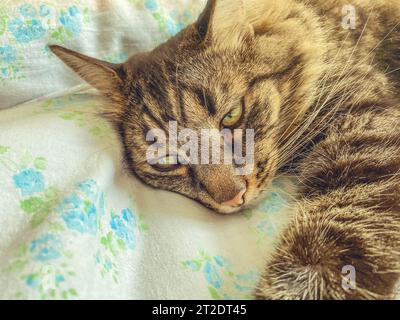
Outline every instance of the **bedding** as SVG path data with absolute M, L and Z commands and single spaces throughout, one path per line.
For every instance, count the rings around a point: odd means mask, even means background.
M 58 1 L 54 0 L 6 1 L 0 3 L 0 110 L 0 141 L 0 295 L 0 299 L 151 299 L 220 299 L 249 298 L 280 228 L 285 222 L 285 214 L 290 198 L 285 188 L 287 182 L 278 182 L 258 209 L 233 216 L 218 216 L 192 201 L 177 195 L 148 188 L 127 173 L 121 165 L 121 154 L 115 134 L 105 122 L 94 115 L 102 101 L 94 91 L 90 90 L 49 51 L 47 44 L 59 44 L 111 62 L 120 62 L 132 53 L 149 49 L 173 35 L 196 17 L 204 4 L 204 0 L 78 0 Z
M 132 53 L 149 49 L 173 35 L 195 18 L 203 6 L 205 0 L 30 0 L 4 1 L 0 2 L 0 110 L 0 141 L 0 299 L 249 299 L 280 232 L 289 219 L 293 188 L 289 180 L 277 180 L 257 208 L 230 216 L 217 215 L 198 204 L 181 196 L 147 187 L 126 171 L 121 163 L 121 152 L 116 136 L 107 123 L 94 114 L 104 102 L 95 91 L 88 88 L 54 56 L 48 50 L 47 44 L 60 44 L 89 55 L 113 62 L 120 62 Z
M 126 59 L 131 53 L 148 50 L 176 33 L 197 16 L 204 4 L 205 0 L 49 0 L 0 0 L 0 108 L 6 108 L 54 92 L 70 88 L 82 82 L 70 71 L 49 51 L 48 44 L 57 44 L 112 62 L 120 62 Z
M 220 216 L 192 201 L 178 195 L 149 188 L 127 173 L 121 164 L 121 156 L 117 138 L 107 123 L 94 114 L 103 102 L 94 91 L 82 86 L 53 96 L 41 98 L 0 112 L 0 223 L 2 230 L 0 237 L 0 299 L 249 299 L 278 233 L 287 220 L 290 203 L 290 182 L 278 181 L 258 208 L 234 216 Z

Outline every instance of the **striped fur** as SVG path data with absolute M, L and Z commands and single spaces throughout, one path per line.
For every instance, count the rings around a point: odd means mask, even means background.
M 103 112 L 119 133 L 128 169 L 148 185 L 182 194 L 220 213 L 231 213 L 255 205 L 267 190 L 272 180 L 282 174 L 290 174 L 297 180 L 299 189 L 291 223 L 283 234 L 274 254 L 269 262 L 255 295 L 261 299 L 374 299 L 393 298 L 400 271 L 400 109 L 398 95 L 400 84 L 400 3 L 396 0 L 210 0 L 199 20 L 151 52 L 137 54 L 121 65 L 102 64 L 98 61 L 59 47 L 52 47 L 53 51 L 83 78 L 97 88 L 110 99 L 110 107 Z M 158 171 L 147 163 L 145 156 L 148 145 L 144 137 L 150 128 L 167 129 L 169 121 L 177 121 L 179 128 L 189 128 L 198 132 L 202 129 L 219 127 L 222 118 L 238 103 L 244 104 L 244 114 L 240 129 L 255 129 L 255 150 L 256 170 L 247 176 L 237 177 L 232 174 L 233 167 L 226 165 L 202 165 L 179 166 L 168 172 Z M 227 209 L 218 203 L 236 193 L 235 185 L 247 184 L 244 207 Z M 342 28 L 342 6 L 351 4 L 356 8 L 357 24 L 353 31 Z M 356 290 L 342 289 L 342 267 L 352 265 L 356 271 Z

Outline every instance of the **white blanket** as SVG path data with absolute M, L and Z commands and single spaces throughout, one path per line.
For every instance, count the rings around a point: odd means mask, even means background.
M 250 298 L 278 232 L 286 220 L 290 196 L 282 188 L 282 183 L 278 182 L 259 209 L 232 216 L 219 216 L 196 203 L 178 195 L 146 187 L 122 169 L 120 150 L 116 136 L 104 121 L 92 115 L 101 102 L 93 92 L 76 91 L 58 97 L 45 98 L 17 107 L 0 111 L 0 263 L 0 299 L 74 299 L 103 298 L 118 299 L 242 299 Z
M 190 200 L 174 194 L 150 189 L 121 169 L 120 153 L 117 138 L 105 122 L 92 115 L 101 102 L 93 92 L 73 90 L 17 106 L 21 103 L 81 83 L 76 76 L 48 51 L 47 43 L 59 44 L 111 62 L 119 62 L 127 58 L 129 54 L 150 49 L 196 19 L 206 0 L 0 0 L 0 108 L 13 107 L 0 113 L 0 299 L 81 299 L 85 298 L 138 299 L 219 299 L 250 298 L 279 232 L 288 219 L 290 199 L 289 185 L 282 181 L 276 183 L 264 203 L 255 210 L 232 216 L 218 216 Z
M 112 62 L 121 62 L 133 53 L 150 49 L 175 34 L 186 25 L 194 21 L 204 6 L 205 0 L 0 0 L 0 108 L 9 107 L 48 94 L 67 89 L 79 84 L 81 80 L 71 72 L 50 51 L 47 44 L 59 44 L 92 56 Z

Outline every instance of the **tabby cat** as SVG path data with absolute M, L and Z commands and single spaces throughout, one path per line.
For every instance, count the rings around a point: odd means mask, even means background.
M 136 54 L 121 64 L 110 64 L 58 46 L 51 46 L 51 50 L 86 81 L 105 95 L 111 103 L 103 113 L 116 129 L 123 146 L 125 161 L 130 171 L 148 185 L 182 194 L 220 213 L 234 213 L 256 204 L 266 191 L 274 178 L 286 173 L 294 177 L 299 189 L 291 223 L 284 232 L 255 292 L 255 298 L 263 299 L 394 299 L 400 272 L 400 104 L 398 97 L 400 86 L 400 2 L 396 0 L 209 0 L 199 19 L 165 43 L 150 52 Z M 162 167 L 150 165 L 146 160 L 146 133 L 152 128 L 167 130 L 169 121 L 176 121 L 179 128 L 202 129 L 238 128 L 255 130 L 255 169 L 251 174 L 240 176 L 233 174 L 234 164 L 208 165 L 180 165 L 165 163 Z M 348 289 L 342 286 L 342 268 L 352 266 L 356 272 L 356 286 Z M 355 13 L 354 29 L 343 26 L 343 7 L 351 5 Z

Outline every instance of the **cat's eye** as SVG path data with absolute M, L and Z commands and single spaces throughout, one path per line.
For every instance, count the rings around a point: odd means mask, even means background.
M 239 123 L 242 118 L 243 112 L 243 107 L 242 105 L 238 105 L 229 112 L 224 118 L 221 123 L 222 127 L 227 128 L 231 128 L 235 126 Z
M 153 165 L 155 168 L 161 171 L 170 171 L 176 169 L 179 165 L 178 161 L 178 157 L 173 155 L 168 155 L 158 160 L 157 163 Z

